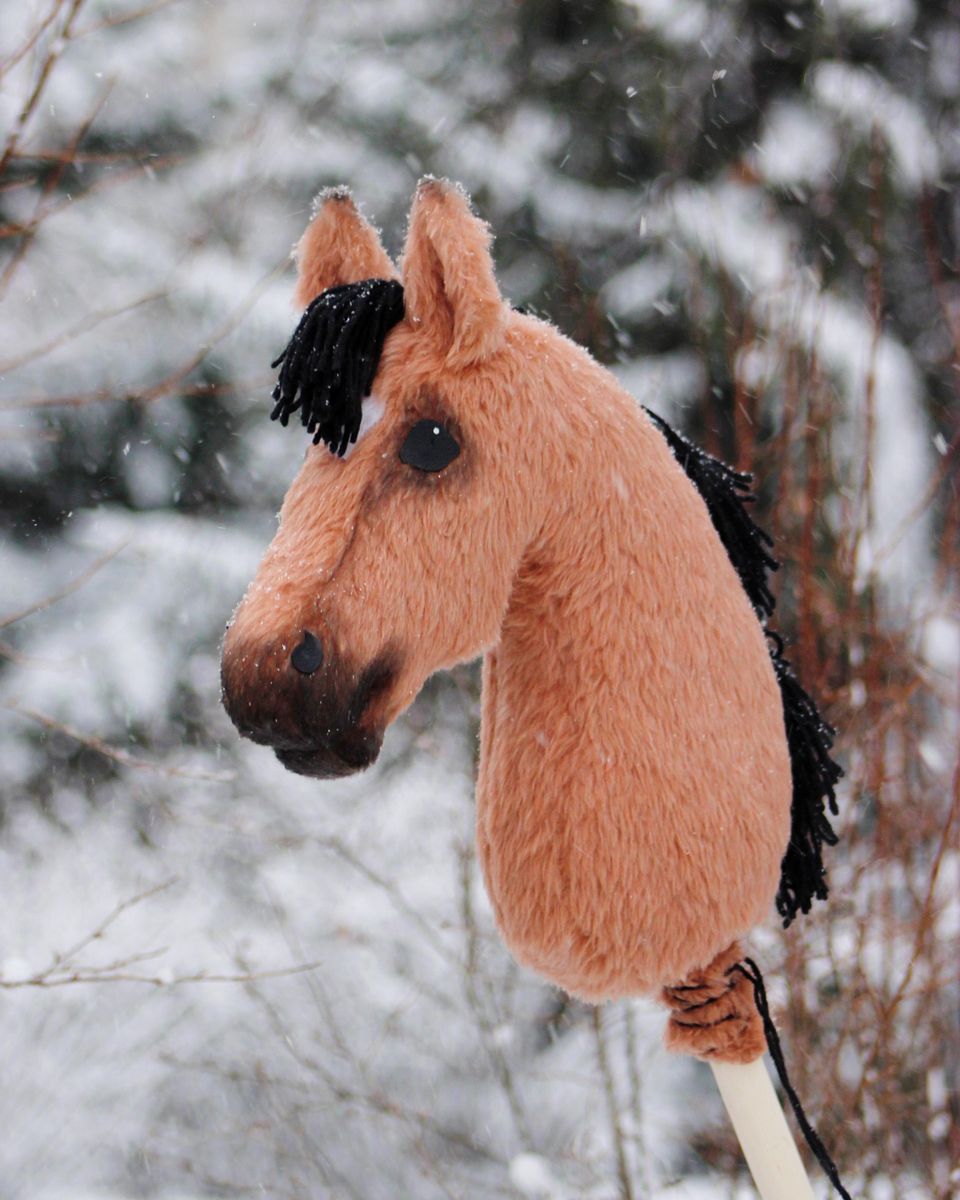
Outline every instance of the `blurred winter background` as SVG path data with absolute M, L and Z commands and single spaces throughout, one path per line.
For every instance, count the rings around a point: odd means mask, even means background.
M 471 849 L 478 682 L 474 667 L 432 680 L 366 777 L 328 785 L 287 776 L 268 752 L 240 742 L 218 705 L 218 638 L 266 543 L 303 444 L 267 420 L 271 360 L 292 329 L 290 250 L 320 186 L 348 182 L 397 252 L 414 183 L 426 171 L 461 179 L 497 233 L 496 258 L 505 293 L 551 318 L 618 371 L 637 397 L 761 480 L 761 512 L 788 563 L 776 579 L 791 655 L 841 731 L 843 846 L 830 855 L 833 900 L 783 934 L 772 920 L 752 946 L 767 971 L 795 1082 L 854 1191 L 864 1197 L 947 1197 L 960 1191 L 960 813 L 958 809 L 958 434 L 960 430 L 960 3 L 948 0 L 4 0 L 0 7 L 0 607 L 0 1194 L 5 1200 L 196 1200 L 201 1197 L 679 1197 L 749 1194 L 707 1071 L 661 1051 L 662 1014 L 650 1003 L 610 1006 L 599 1017 L 511 965 L 494 932 Z

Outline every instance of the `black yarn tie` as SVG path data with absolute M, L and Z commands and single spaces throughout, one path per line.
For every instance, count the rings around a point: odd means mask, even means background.
M 789 1078 L 779 1036 L 771 1015 L 762 974 L 755 961 L 748 957 L 728 968 L 727 974 L 739 971 L 753 986 L 756 1006 L 762 1021 L 766 1042 L 780 1082 L 789 1101 L 796 1120 L 812 1153 L 835 1189 L 844 1200 L 852 1200 L 841 1180 L 838 1169 L 818 1134 L 807 1117 L 800 1100 Z

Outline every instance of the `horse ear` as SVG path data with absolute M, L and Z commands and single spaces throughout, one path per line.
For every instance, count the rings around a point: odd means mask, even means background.
M 360 215 L 346 187 L 324 189 L 315 201 L 313 219 L 296 247 L 295 254 L 298 270 L 296 301 L 304 309 L 316 296 L 332 287 L 372 278 L 397 279 L 397 271 L 383 247 L 376 229 Z
M 447 366 L 467 366 L 480 362 L 494 352 L 503 340 L 504 303 L 496 283 L 490 249 L 491 236 L 487 225 L 472 213 L 468 197 L 458 186 L 446 180 L 422 179 L 412 206 L 407 237 L 401 265 L 407 318 L 445 351 Z

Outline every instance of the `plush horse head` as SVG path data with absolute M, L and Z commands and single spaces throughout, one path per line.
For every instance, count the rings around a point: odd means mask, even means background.
M 308 308 L 282 362 L 276 414 L 285 421 L 297 409 L 314 440 L 282 506 L 278 531 L 225 636 L 222 666 L 224 704 L 242 734 L 272 747 L 286 768 L 327 778 L 363 769 L 376 758 L 385 728 L 409 705 L 431 673 L 483 655 L 482 731 L 477 801 L 478 851 L 499 927 L 516 957 L 576 996 L 598 1000 L 663 989 L 681 1015 L 704 996 L 729 1008 L 733 982 L 709 992 L 739 955 L 735 940 L 766 916 L 776 893 L 785 919 L 826 893 L 819 853 L 832 834 L 822 810 L 838 771 L 828 758 L 829 735 L 775 647 L 770 653 L 762 621 L 772 606 L 764 578 L 773 561 L 742 506 L 744 479 L 701 453 L 641 408 L 597 362 L 544 321 L 510 310 L 496 284 L 487 231 L 458 187 L 428 178 L 417 190 L 399 272 L 343 189 L 326 193 L 298 249 L 298 300 Z M 711 1027 L 691 1049 L 704 1056 L 754 1058 L 763 1045 L 714 1008 Z M 695 1023 L 677 1018 L 673 1037 Z

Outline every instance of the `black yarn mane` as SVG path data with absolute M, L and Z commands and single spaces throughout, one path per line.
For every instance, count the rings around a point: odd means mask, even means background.
M 827 814 L 837 815 L 835 786 L 844 772 L 830 756 L 835 732 L 822 718 L 812 697 L 804 690 L 783 653 L 784 645 L 779 635 L 765 628 L 776 602 L 766 579 L 781 564 L 771 555 L 772 538 L 753 521 L 745 506 L 756 499 L 751 491 L 752 477 L 728 467 L 681 436 L 650 410 L 644 410 L 665 438 L 671 451 L 704 500 L 713 524 L 771 644 L 771 658 L 781 694 L 792 772 L 791 830 L 789 843 L 781 865 L 781 879 L 776 899 L 777 910 L 787 928 L 799 912 L 808 913 L 814 899 L 827 900 L 828 890 L 821 847 L 838 843 Z
M 276 404 L 270 416 L 286 427 L 291 415 L 299 409 L 301 422 L 316 443 L 324 441 L 333 453 L 342 456 L 350 443 L 356 440 L 362 417 L 362 401 L 370 392 L 386 336 L 404 316 L 403 289 L 397 281 L 374 278 L 330 288 L 316 297 L 306 309 L 286 348 L 271 365 L 281 369 L 272 397 Z

